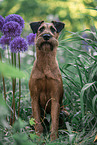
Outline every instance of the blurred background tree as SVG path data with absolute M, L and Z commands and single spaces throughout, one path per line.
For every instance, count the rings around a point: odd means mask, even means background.
M 97 9 L 96 8 L 97 4 L 97 0 L 71 0 L 73 1 L 69 0 L 0 0 L 0 15 L 4 16 L 4 17 L 10 14 L 14 14 L 13 13 L 21 15 L 24 18 L 25 22 L 37 21 L 42 20 L 49 21 L 54 20 L 58 20 L 63 21 L 66 25 L 66 30 L 71 31 L 76 31 L 88 28 L 92 25 L 91 22 L 91 17 L 90 19 L 89 15 L 94 18 L 94 22 L 97 23 L 95 20 L 97 19 L 96 17 L 97 13 L 97 12 L 91 9 L 93 8 Z M 26 29 L 28 28 L 29 30 L 29 28 L 26 24 Z M 92 8 L 90 9 L 88 8 Z

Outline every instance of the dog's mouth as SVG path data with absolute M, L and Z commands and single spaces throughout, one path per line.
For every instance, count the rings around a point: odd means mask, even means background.
M 44 41 L 46 42 L 42 42 L 39 48 L 39 50 L 48 51 L 53 51 L 53 46 L 50 42 Z

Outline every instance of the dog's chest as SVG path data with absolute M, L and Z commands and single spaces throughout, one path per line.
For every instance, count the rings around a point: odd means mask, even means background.
M 39 102 L 43 109 L 44 107 L 44 110 L 47 105 L 47 110 L 50 110 L 51 100 L 52 98 L 51 97 L 54 89 L 56 85 L 56 81 L 48 78 L 46 77 L 43 79 L 37 80 L 37 88 L 39 92 Z

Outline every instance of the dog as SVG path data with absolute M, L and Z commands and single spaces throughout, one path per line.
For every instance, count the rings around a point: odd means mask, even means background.
M 58 44 L 58 38 L 59 34 L 63 28 L 64 28 L 65 24 L 61 22 L 52 21 L 51 23 L 45 23 L 44 21 L 40 21 L 38 22 L 34 22 L 30 23 L 30 26 L 34 34 L 36 33 L 35 43 L 36 49 L 36 59 L 34 63 L 30 78 L 29 82 L 29 86 L 30 94 L 32 102 L 32 108 L 33 116 L 35 119 L 35 130 L 36 134 L 40 136 L 43 132 L 43 128 L 41 118 L 41 112 L 42 114 L 41 108 L 45 110 L 46 112 L 51 114 L 51 132 L 50 136 L 51 140 L 52 141 L 58 138 L 59 117 L 60 111 L 60 105 L 62 104 L 63 94 L 63 84 L 60 70 L 59 69 L 58 63 L 56 59 L 56 55 Z

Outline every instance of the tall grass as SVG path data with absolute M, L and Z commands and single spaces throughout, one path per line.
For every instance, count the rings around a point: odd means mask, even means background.
M 60 48 L 63 48 L 63 51 L 65 55 L 69 56 L 69 63 L 67 60 L 67 63 L 62 66 L 60 66 L 61 71 L 63 75 L 64 86 L 65 90 L 65 96 L 64 101 L 67 108 L 69 108 L 71 120 L 71 126 L 75 132 L 76 131 L 82 133 L 84 137 L 80 139 L 84 141 L 82 141 L 82 144 L 85 144 L 91 141 L 93 145 L 93 140 L 96 136 L 97 124 L 97 31 L 95 27 L 95 25 L 93 30 L 90 29 L 74 33 L 70 32 L 71 33 L 70 38 L 60 41 Z M 73 143 L 77 142 L 78 143 L 79 141 L 74 139 Z

